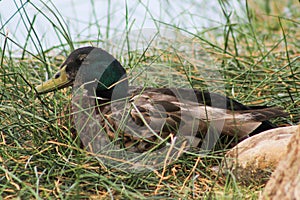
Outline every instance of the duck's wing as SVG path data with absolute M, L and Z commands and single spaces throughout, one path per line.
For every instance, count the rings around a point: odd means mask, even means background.
M 273 117 L 287 116 L 288 114 L 284 112 L 283 111 L 282 109 L 274 107 L 272 109 L 268 109 L 271 107 L 263 106 L 250 106 L 242 104 L 226 96 L 221 95 L 216 93 L 205 91 L 196 90 L 192 90 L 193 92 L 191 96 L 191 89 L 178 88 L 176 89 L 172 88 L 174 89 L 164 89 L 163 93 L 170 94 L 174 93 L 171 91 L 176 91 L 176 93 L 180 93 L 179 97 L 180 96 L 181 96 L 191 101 L 195 101 L 195 97 L 196 95 L 197 102 L 201 104 L 202 104 L 216 108 L 221 108 L 234 111 L 238 111 L 255 110 L 259 110 L 263 111 L 265 109 L 273 110 L 275 115 L 271 115 L 268 119 L 275 118 Z M 267 120 L 263 121 L 261 121 L 261 124 L 248 135 L 254 135 L 267 130 L 272 129 L 277 127 L 276 125 Z
M 221 134 L 238 136 L 238 138 L 242 138 L 251 133 L 260 126 L 262 122 L 274 117 L 287 115 L 283 111 L 277 108 L 263 108 L 252 110 L 237 102 L 221 95 L 205 93 L 198 91 L 183 89 L 170 89 L 164 88 L 160 89 L 150 88 L 130 90 L 131 98 L 125 104 L 125 111 L 123 106 L 112 106 L 112 112 L 110 115 L 111 122 L 115 124 L 114 128 L 119 132 L 125 134 L 123 135 L 132 139 L 130 140 L 156 141 L 158 138 L 163 139 L 167 137 L 171 134 L 176 135 L 178 132 L 187 138 L 192 139 L 195 146 L 200 142 L 196 139 L 200 134 L 202 138 L 209 130 Z

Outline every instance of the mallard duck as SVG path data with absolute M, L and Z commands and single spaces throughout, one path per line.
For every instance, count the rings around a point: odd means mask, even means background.
M 192 146 L 198 146 L 203 143 L 203 138 L 210 137 L 210 140 L 220 134 L 224 135 L 235 136 L 239 139 L 276 127 L 268 120 L 275 117 L 286 116 L 285 112 L 278 108 L 272 107 L 263 107 L 247 106 L 227 97 L 214 93 L 192 89 L 176 88 L 157 88 L 129 87 L 125 69 L 122 66 L 115 58 L 103 49 L 94 47 L 85 47 L 74 50 L 60 67 L 59 71 L 49 80 L 39 85 L 35 88 L 38 94 L 45 93 L 64 88 L 68 86 L 73 86 L 73 92 L 83 90 L 82 96 L 72 97 L 77 101 L 73 106 L 73 113 L 81 112 L 79 108 L 75 109 L 74 105 L 79 103 L 82 107 L 86 109 L 86 104 L 93 104 L 93 115 L 98 121 L 100 126 L 104 128 L 106 134 L 111 142 L 117 140 L 119 144 L 128 151 L 139 152 L 144 152 L 160 145 L 180 134 L 189 141 Z M 83 121 L 77 117 L 76 121 Z M 84 142 L 84 145 L 88 145 L 88 142 Z M 88 123 L 93 123 L 91 119 Z M 87 140 L 92 140 L 89 136 Z M 105 137 L 101 134 L 100 138 Z

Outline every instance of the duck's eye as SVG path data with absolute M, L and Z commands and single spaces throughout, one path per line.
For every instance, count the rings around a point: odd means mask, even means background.
M 60 77 L 60 72 L 59 72 L 54 75 L 54 79 L 56 79 Z
M 76 58 L 76 62 L 80 64 L 84 61 L 83 60 L 87 57 L 87 54 L 81 54 Z
M 81 61 L 78 57 L 75 61 L 77 64 L 81 64 L 82 63 L 82 59 Z

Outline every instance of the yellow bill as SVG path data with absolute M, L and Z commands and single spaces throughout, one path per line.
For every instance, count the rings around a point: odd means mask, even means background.
M 66 67 L 68 66 L 65 66 L 62 68 L 50 79 L 35 87 L 36 90 L 39 94 L 44 93 L 50 92 L 56 90 L 69 86 L 71 84 L 71 80 L 68 79 L 68 76 L 66 72 Z

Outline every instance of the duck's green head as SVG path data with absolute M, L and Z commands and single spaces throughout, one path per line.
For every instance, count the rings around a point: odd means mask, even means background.
M 126 71 L 118 61 L 111 55 L 102 49 L 94 47 L 85 47 L 74 50 L 68 57 L 65 62 L 61 65 L 59 70 L 52 78 L 41 84 L 36 87 L 36 91 L 40 94 L 45 93 L 64 88 L 68 86 L 79 86 L 97 80 L 96 92 L 99 97 L 107 98 L 111 99 L 113 92 L 115 98 L 121 98 L 127 95 L 128 83 L 126 76 Z

